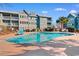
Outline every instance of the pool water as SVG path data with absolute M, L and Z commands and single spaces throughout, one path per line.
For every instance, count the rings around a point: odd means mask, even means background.
M 63 36 L 68 36 L 73 34 L 63 33 L 54 33 L 44 32 L 40 33 L 42 32 L 38 33 L 27 34 L 22 36 L 20 36 L 10 38 L 6 41 L 11 42 L 18 44 L 31 43 L 38 43 L 45 42 L 50 40 L 54 40 L 52 39 Z

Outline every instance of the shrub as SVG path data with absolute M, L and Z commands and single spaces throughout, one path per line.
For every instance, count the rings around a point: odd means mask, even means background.
M 67 28 L 69 32 L 74 32 L 75 30 L 76 29 L 70 27 L 68 28 Z

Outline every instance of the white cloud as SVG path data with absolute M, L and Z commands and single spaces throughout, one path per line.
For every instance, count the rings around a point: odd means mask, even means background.
M 76 10 L 72 10 L 68 13 L 77 13 L 77 11 Z
M 56 8 L 53 10 L 58 11 L 66 11 L 66 9 L 64 8 Z
M 47 14 L 49 12 L 47 11 L 42 11 L 42 13 Z

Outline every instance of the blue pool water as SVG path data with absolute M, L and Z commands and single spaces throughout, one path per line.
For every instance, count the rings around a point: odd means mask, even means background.
M 74 34 L 62 33 L 56 33 L 44 32 L 40 33 L 42 32 L 38 33 L 34 33 L 21 36 L 14 37 L 10 38 L 6 41 L 11 42 L 18 44 L 24 43 L 22 44 L 27 43 L 36 43 L 45 42 L 50 40 L 54 40 L 53 39 L 58 37 L 65 36 L 73 35 Z

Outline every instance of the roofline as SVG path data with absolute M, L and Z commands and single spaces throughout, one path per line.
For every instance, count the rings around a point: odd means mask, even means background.
M 35 14 L 36 15 L 33 15 L 28 14 L 28 12 L 25 11 L 26 13 L 27 14 L 29 15 L 27 16 L 36 17 L 38 15 L 40 17 L 49 18 L 53 18 L 51 16 L 47 16 Z M 20 14 L 20 12 L 9 11 L 1 10 L 0 9 L 0 13 L 7 13 L 16 14 Z
M 50 16 L 44 16 L 40 15 L 42 16 L 38 15 L 41 17 L 49 18 L 53 18 Z
M 0 13 L 10 13 L 15 14 L 19 14 L 19 12 L 7 11 L 0 10 Z
M 71 14 L 72 17 L 77 17 L 75 14 L 74 16 L 72 12 L 72 15 L 71 13 L 67 16 L 68 18 Z

